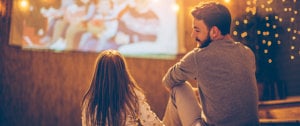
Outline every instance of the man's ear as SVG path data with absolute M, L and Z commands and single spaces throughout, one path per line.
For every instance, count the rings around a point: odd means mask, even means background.
M 210 34 L 212 39 L 217 37 L 221 34 L 219 29 L 215 26 L 213 26 L 210 31 Z

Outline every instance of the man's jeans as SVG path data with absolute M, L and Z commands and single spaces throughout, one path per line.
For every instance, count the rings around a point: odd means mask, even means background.
M 203 121 L 201 119 L 201 108 L 194 92 L 191 85 L 189 83 L 185 83 L 174 87 L 171 90 L 171 96 L 168 102 L 163 120 L 166 126 L 189 126 L 202 125 Z

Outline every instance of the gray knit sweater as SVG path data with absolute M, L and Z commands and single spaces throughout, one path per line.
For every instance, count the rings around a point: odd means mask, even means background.
M 169 89 L 188 80 L 193 79 L 197 80 L 198 89 L 202 107 L 202 111 L 206 118 L 206 122 L 211 125 L 233 126 L 258 125 L 258 97 L 255 73 L 256 68 L 255 63 L 255 57 L 253 53 L 249 48 L 238 42 L 235 42 L 231 40 L 217 40 L 219 41 L 214 41 L 207 47 L 202 49 L 198 48 L 191 51 L 184 56 L 178 63 L 171 67 L 164 77 L 163 82 Z

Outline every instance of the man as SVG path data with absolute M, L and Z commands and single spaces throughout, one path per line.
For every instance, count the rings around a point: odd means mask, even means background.
M 170 68 L 164 77 L 163 82 L 171 92 L 171 98 L 167 106 L 165 115 L 163 120 L 166 125 L 197 125 L 236 126 L 259 125 L 258 116 L 258 96 L 256 84 L 255 69 L 256 71 L 255 61 L 255 57 L 252 51 L 247 47 L 239 42 L 235 42 L 231 39 L 230 35 L 231 15 L 228 9 L 223 5 L 212 2 L 204 3 L 194 9 L 191 13 L 193 17 L 193 29 L 192 36 L 198 44 L 198 48 L 195 49 L 186 54 L 180 61 Z M 199 94 L 200 106 L 194 96 L 192 88 L 186 81 L 192 79 L 196 79 Z

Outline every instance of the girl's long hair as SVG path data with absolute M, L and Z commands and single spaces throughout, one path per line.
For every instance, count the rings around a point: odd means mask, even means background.
M 134 90 L 141 90 L 137 85 L 135 81 L 130 74 L 127 68 L 126 62 L 123 56 L 118 52 L 114 50 L 107 50 L 100 53 L 95 66 L 95 70 L 91 84 L 89 89 L 85 95 L 82 102 L 83 116 L 82 118 L 85 118 L 85 124 L 95 126 L 121 126 L 125 125 L 126 119 L 129 115 L 136 119 L 137 115 L 139 106 L 138 102 L 138 98 Z

